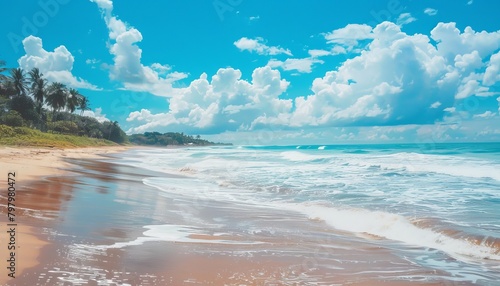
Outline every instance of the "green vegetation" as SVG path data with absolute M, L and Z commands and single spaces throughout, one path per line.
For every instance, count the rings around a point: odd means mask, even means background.
M 199 135 L 195 137 L 181 133 L 167 133 L 149 132 L 127 136 L 116 121 L 112 122 L 107 121 L 101 122 L 92 117 L 83 116 L 84 112 L 90 109 L 89 99 L 73 88 L 67 88 L 64 84 L 56 82 L 49 83 L 37 67 L 26 73 L 22 68 L 10 69 L 5 68 L 5 62 L 0 61 L 0 145 L 36 146 L 78 147 L 89 146 L 100 146 L 131 143 L 139 145 L 153 145 L 157 146 L 180 145 L 191 145 L 202 146 L 223 144 L 200 139 Z M 74 114 L 75 110 L 80 110 L 80 115 Z
M 41 132 L 41 131 L 25 127 L 12 127 L 4 125 L 0 125 L 0 145 L 17 146 L 26 146 L 49 147 L 67 148 L 76 147 L 99 146 L 110 146 L 117 145 L 116 143 L 106 140 L 77 136 L 57 134 L 47 133 Z
M 216 143 L 201 139 L 199 135 L 195 137 L 182 133 L 170 132 L 162 134 L 158 132 L 147 132 L 143 134 L 134 134 L 129 136 L 129 141 L 134 144 L 141 145 L 167 146 L 170 145 L 194 145 L 198 146 L 219 145 L 227 145 L 229 144 Z
M 54 82 L 49 84 L 39 69 L 35 68 L 27 73 L 22 68 L 10 69 L 5 68 L 5 62 L 0 61 L 0 127 L 0 144 L 8 145 L 39 146 L 96 146 L 109 145 L 113 142 L 121 144 L 128 143 L 128 138 L 117 122 L 100 122 L 91 117 L 82 116 L 85 110 L 90 110 L 89 100 L 76 89 L 68 88 L 62 83 Z M 76 110 L 80 110 L 80 115 L 73 114 Z M 20 132 L 16 136 L 15 132 Z M 8 70 L 9 74 L 5 74 Z

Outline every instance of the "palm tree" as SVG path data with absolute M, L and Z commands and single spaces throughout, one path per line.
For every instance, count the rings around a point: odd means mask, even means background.
M 43 75 L 38 68 L 33 68 L 29 73 L 29 80 L 31 84 L 30 91 L 34 98 L 36 103 L 36 111 L 39 117 L 39 123 L 44 122 L 42 114 L 43 103 L 46 96 L 46 86 L 47 82 L 43 77 Z M 38 127 L 41 129 L 41 125 Z
M 4 62 L 6 61 L 0 60 L 0 84 L 8 78 L 4 75 L 2 73 L 6 71 L 7 70 L 9 70 L 5 67 L 4 67 L 6 63 Z
M 65 85 L 61 83 L 55 82 L 54 82 L 48 86 L 47 91 L 46 103 L 52 108 L 53 112 L 52 122 L 53 121 L 54 121 L 56 111 L 58 111 L 66 106 L 67 98 L 68 98 L 67 93 L 67 89 Z
M 28 84 L 25 73 L 24 73 L 23 69 L 19 68 L 18 68 L 11 70 L 10 75 L 11 73 L 10 79 L 12 82 L 17 96 L 26 95 L 26 92 Z
M 79 107 L 79 103 L 80 105 L 82 95 L 75 89 L 71 88 L 69 91 L 69 95 L 71 95 L 67 98 L 66 107 L 71 111 L 69 112 L 73 113 L 77 107 Z
M 80 115 L 83 115 L 84 111 L 87 110 L 91 110 L 90 105 L 88 98 L 82 95 L 81 94 L 80 100 L 78 104 L 78 109 L 81 110 Z
M 45 89 L 46 85 L 46 81 L 43 77 L 43 76 L 42 72 L 41 74 L 38 68 L 34 68 L 28 73 L 29 75 L 29 80 L 31 84 L 30 88 L 30 92 L 31 92 L 36 102 L 41 103 L 43 103 L 44 100 L 46 95 L 46 91 Z
M 4 72 L 9 69 L 3 66 L 5 66 L 5 61 L 1 60 L 0 61 L 0 96 L 6 96 L 6 94 L 8 79 L 3 73 Z

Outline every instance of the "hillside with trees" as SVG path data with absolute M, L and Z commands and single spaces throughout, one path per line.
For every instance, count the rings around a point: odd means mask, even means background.
M 188 135 L 183 134 L 185 133 L 170 132 L 162 134 L 158 132 L 146 132 L 143 134 L 134 134 L 129 136 L 129 141 L 134 144 L 139 145 L 165 146 L 188 145 L 200 146 L 221 145 L 232 145 L 230 144 L 216 143 L 201 139 L 199 135 L 195 137 Z
M 35 129 L 43 133 L 59 135 L 71 135 L 97 139 L 103 139 L 122 144 L 128 142 L 128 138 L 117 122 L 111 122 L 107 121 L 101 122 L 92 117 L 84 116 L 84 112 L 91 109 L 88 98 L 75 89 L 66 87 L 63 83 L 55 82 L 49 83 L 38 68 L 34 68 L 27 72 L 20 68 L 8 70 L 4 62 L 0 60 L 0 125 L 5 125 L 11 127 L 21 127 Z M 73 114 L 78 110 L 80 114 Z

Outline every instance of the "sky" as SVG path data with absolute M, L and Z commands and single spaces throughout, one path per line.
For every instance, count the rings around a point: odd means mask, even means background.
M 250 145 L 381 143 L 431 143 L 500 141 L 500 23 L 498 17 L 500 2 L 484 0 L 369 0 L 349 1 L 327 0 L 307 1 L 219 0 L 123 1 L 101 0 L 27 0 L 9 2 L 0 24 L 0 58 L 6 61 L 7 67 L 29 69 L 37 66 L 49 81 L 57 81 L 77 89 L 89 98 L 92 110 L 85 113 L 100 120 L 116 120 L 128 134 L 150 131 L 167 132 L 182 132 L 221 142 Z

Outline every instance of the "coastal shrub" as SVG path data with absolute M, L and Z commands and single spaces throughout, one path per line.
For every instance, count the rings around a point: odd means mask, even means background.
M 12 127 L 4 125 L 0 125 L 0 145 L 19 146 L 55 147 L 62 148 L 97 146 L 109 146 L 116 145 L 116 143 L 107 140 L 69 135 L 56 134 L 46 133 L 25 127 Z
M 15 127 L 14 129 L 14 133 L 18 136 L 34 136 L 41 132 L 25 127 Z
M 46 125 L 48 125 L 48 129 L 59 133 L 66 134 L 72 134 L 74 135 L 78 134 L 78 127 L 76 123 L 69 121 L 57 121 L 55 122 L 50 122 Z
M 12 127 L 1 124 L 0 125 L 0 133 L 2 136 L 3 137 L 11 137 L 15 135 L 14 129 Z
M 89 131 L 89 137 L 94 138 L 99 138 L 97 139 L 103 138 L 103 135 L 101 131 L 97 129 L 93 129 Z
M 16 127 L 23 126 L 25 122 L 24 121 L 23 117 L 19 114 L 19 112 L 12 110 L 11 109 L 8 113 L 4 114 L 0 117 L 0 124 L 4 124 L 10 126 Z

